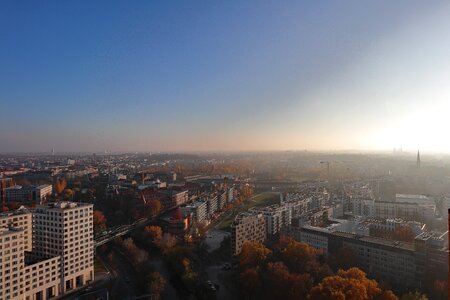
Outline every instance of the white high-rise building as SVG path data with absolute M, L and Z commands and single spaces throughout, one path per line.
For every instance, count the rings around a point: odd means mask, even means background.
M 86 284 L 94 279 L 94 271 L 93 260 L 94 252 L 93 229 L 93 204 L 60 202 L 50 204 L 31 210 L 21 209 L 15 212 L 0 214 L 0 299 L 23 299 L 27 300 L 46 299 L 51 299 L 68 291 Z

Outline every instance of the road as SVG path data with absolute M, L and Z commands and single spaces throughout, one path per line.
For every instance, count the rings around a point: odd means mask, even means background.
M 213 260 L 210 265 L 206 269 L 206 274 L 208 279 L 215 283 L 219 284 L 220 288 L 218 291 L 217 296 L 217 300 L 230 300 L 235 299 L 239 296 L 236 291 L 233 287 L 231 276 L 231 271 L 222 270 L 222 266 L 225 261 L 219 261 Z M 224 238 L 231 234 L 228 232 L 216 229 L 209 229 L 205 236 L 205 242 L 208 246 L 208 252 L 210 253 L 220 248 L 221 243 Z

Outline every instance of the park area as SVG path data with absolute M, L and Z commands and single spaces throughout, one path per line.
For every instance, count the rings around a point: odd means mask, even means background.
M 263 192 L 252 197 L 244 201 L 232 210 L 230 214 L 227 215 L 224 220 L 220 223 L 219 228 L 221 230 L 230 231 L 232 222 L 238 213 L 246 211 L 253 207 L 264 207 L 269 206 L 273 204 L 279 204 L 280 200 L 280 194 L 277 192 Z

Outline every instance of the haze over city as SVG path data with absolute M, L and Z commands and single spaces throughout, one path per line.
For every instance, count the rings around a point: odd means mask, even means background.
M 449 300 L 450 162 L 450 1 L 356 1 L 257 0 L 129 1 L 5 1 L 0 1 L 0 300 L 237 300 Z
M 267 1 L 137 2 L 132 5 L 117 1 L 28 3 L 4 0 L 0 5 L 0 152 L 48 152 L 54 147 L 57 152 L 96 151 L 186 151 L 270 150 L 334 150 L 391 151 L 393 147 L 420 151 L 450 152 L 450 141 L 447 137 L 450 87 L 450 3 L 446 1 L 379 1 L 369 2 L 353 1 L 326 3 L 295 1 L 283 2 Z

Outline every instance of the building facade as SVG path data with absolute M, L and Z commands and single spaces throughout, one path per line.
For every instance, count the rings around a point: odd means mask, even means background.
M 45 200 L 52 192 L 52 185 L 46 184 L 38 186 L 27 186 L 25 187 L 18 185 L 13 186 L 5 189 L 5 197 L 7 202 L 36 202 L 40 203 L 40 202 Z
M 295 231 L 294 238 L 324 251 L 329 255 L 337 254 L 343 247 L 351 250 L 353 257 L 354 266 L 359 267 L 371 277 L 381 282 L 387 283 L 401 292 L 409 290 L 421 289 L 434 280 L 448 280 L 448 232 L 436 236 L 428 233 L 424 233 L 416 237 L 413 243 L 404 242 L 337 231 L 332 231 L 327 229 L 310 226 L 304 226 Z
M 260 213 L 240 213 L 235 219 L 231 227 L 231 233 L 232 255 L 238 255 L 242 252 L 242 247 L 245 241 L 253 241 L 261 243 L 265 242 L 267 237 L 266 230 L 266 224 L 265 217 Z
M 64 202 L 50 204 L 31 210 L 22 209 L 14 213 L 0 214 L 0 299 L 19 299 L 32 300 L 53 298 L 75 288 L 83 286 L 94 279 L 94 273 L 93 208 L 92 204 Z

